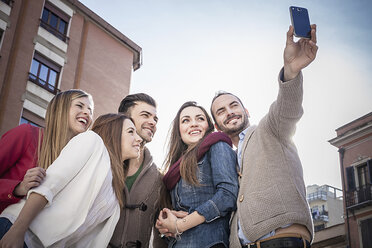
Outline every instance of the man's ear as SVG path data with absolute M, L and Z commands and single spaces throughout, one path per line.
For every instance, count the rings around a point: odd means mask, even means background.
M 250 116 L 249 112 L 245 107 L 244 109 L 248 117 L 249 119 L 250 117 Z
M 219 125 L 215 124 L 214 125 L 217 131 L 221 131 L 218 126 Z

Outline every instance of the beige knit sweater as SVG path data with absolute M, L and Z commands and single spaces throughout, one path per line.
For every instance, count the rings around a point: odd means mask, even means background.
M 295 132 L 296 124 L 303 114 L 302 103 L 303 93 L 302 74 L 300 73 L 296 78 L 284 83 L 279 78 L 279 93 L 277 99 L 271 106 L 269 112 L 260 122 L 257 127 L 247 132 L 242 148 L 242 161 L 240 188 L 237 203 L 237 211 L 234 215 L 231 224 L 230 247 L 240 247 L 237 228 L 239 219 L 244 234 L 249 240 L 254 241 L 273 230 L 291 223 L 297 223 L 306 226 L 313 237 L 313 225 L 306 197 L 302 166 L 292 139 Z

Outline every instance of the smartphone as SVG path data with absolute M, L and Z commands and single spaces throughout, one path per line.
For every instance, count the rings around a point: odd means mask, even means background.
M 294 27 L 294 34 L 296 37 L 307 38 L 311 38 L 311 30 L 309 17 L 307 9 L 302 7 L 290 6 L 289 10 L 290 12 L 292 26 Z

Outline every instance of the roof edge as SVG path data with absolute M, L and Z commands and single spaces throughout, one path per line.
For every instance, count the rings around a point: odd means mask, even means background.
M 141 67 L 142 63 L 142 48 L 135 43 L 114 27 L 82 3 L 80 1 L 76 0 L 64 0 L 72 5 L 85 15 L 87 16 L 100 26 L 100 27 L 106 31 L 111 34 L 120 41 L 124 43 L 133 53 L 134 54 L 133 65 L 133 70 L 135 71 Z

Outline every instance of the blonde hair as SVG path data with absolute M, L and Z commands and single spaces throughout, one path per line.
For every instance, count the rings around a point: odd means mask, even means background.
M 106 114 L 97 118 L 93 125 L 92 130 L 98 134 L 102 139 L 109 153 L 111 164 L 111 168 L 113 176 L 112 186 L 113 186 L 115 193 L 121 207 L 125 206 L 124 205 L 124 191 L 125 180 L 128 172 L 129 166 L 129 160 L 123 161 L 121 150 L 121 139 L 122 135 L 123 124 L 126 119 L 132 121 L 130 118 L 122 114 Z
M 39 146 L 38 150 L 40 151 L 38 158 L 38 163 L 39 167 L 46 169 L 50 166 L 59 155 L 61 151 L 68 142 L 72 138 L 69 131 L 69 112 L 72 101 L 78 98 L 84 97 L 88 97 L 91 103 L 93 104 L 93 101 L 91 95 L 81 90 L 73 89 L 61 92 L 54 96 L 48 105 L 45 118 L 45 127 L 42 142 Z

